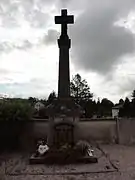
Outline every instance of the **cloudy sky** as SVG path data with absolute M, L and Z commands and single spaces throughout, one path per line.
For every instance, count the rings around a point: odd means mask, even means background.
M 116 103 L 120 98 L 130 97 L 132 90 L 135 89 L 135 13 L 134 9 L 135 7 L 134 0 L 102 0 L 102 4 L 99 0 L 13 0 L 0 0 L 0 95 L 7 95 L 13 97 L 26 97 L 33 96 L 41 98 L 47 97 L 49 93 L 54 89 L 57 93 L 58 70 L 58 62 L 59 54 L 56 40 L 60 34 L 60 26 L 54 24 L 54 16 L 60 14 L 61 8 L 67 8 L 69 14 L 73 14 L 75 19 L 75 24 L 68 26 L 69 35 L 72 40 L 72 47 L 70 51 L 70 65 L 71 77 L 77 73 L 87 80 L 93 93 L 94 93 L 94 99 L 106 97 Z

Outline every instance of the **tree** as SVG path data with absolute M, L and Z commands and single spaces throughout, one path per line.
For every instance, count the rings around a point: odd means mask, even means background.
M 112 110 L 112 108 L 114 105 L 111 101 L 106 98 L 103 98 L 101 102 L 102 115 L 105 116 L 111 116 Z
M 112 107 L 114 105 L 113 102 L 112 102 L 106 98 L 103 98 L 101 102 L 102 105 L 106 107 L 109 107 L 107 106 Z
M 99 96 L 96 104 L 96 111 L 97 117 L 100 117 L 101 115 L 101 104 Z
M 106 116 L 111 116 L 112 112 L 112 107 L 114 106 L 113 102 L 106 98 L 103 98 L 101 101 L 101 103 L 99 97 L 96 105 L 97 107 L 97 114 L 99 117 Z
M 90 118 L 95 114 L 97 110 L 96 106 L 96 102 L 91 100 L 90 100 L 86 102 L 85 107 L 85 114 L 86 118 L 90 117 Z
M 119 100 L 119 105 L 123 105 L 124 104 L 124 100 L 122 99 Z
M 0 149 L 5 147 L 6 148 L 11 148 L 19 146 L 19 139 L 21 135 L 25 130 L 25 126 L 27 121 L 31 119 L 33 113 L 33 109 L 28 99 L 19 99 L 15 98 L 13 99 L 2 99 L 0 102 L 0 124 L 1 122 L 0 131 L 0 139 L 1 145 Z M 3 140 L 4 138 L 4 142 Z
M 90 91 L 90 87 L 89 87 L 87 82 L 84 78 L 83 81 L 81 77 L 79 74 L 76 74 L 71 81 L 70 85 L 70 89 L 71 95 L 75 100 L 76 102 L 80 104 L 81 101 L 87 101 L 92 99 L 93 95 Z
M 120 109 L 119 116 L 124 117 L 130 117 L 131 115 L 131 105 L 130 101 L 126 96 L 125 101 L 123 106 L 124 107 Z
M 28 100 L 33 107 L 34 105 L 38 100 L 37 98 L 33 97 L 29 97 Z
M 27 100 L 15 99 L 11 99 L 7 100 L 3 100 L 0 104 L 0 120 L 13 121 L 21 121 L 28 120 L 32 117 L 33 109 L 30 104 Z
M 48 97 L 47 103 L 50 104 L 54 101 L 53 100 L 57 98 L 56 95 L 55 91 L 52 91 Z
M 135 90 L 133 90 L 131 97 L 132 97 L 131 104 L 131 116 L 134 117 L 135 117 Z
M 133 90 L 132 95 L 132 99 L 135 99 L 135 90 Z
M 132 98 L 132 104 L 135 108 L 135 91 L 134 89 L 131 96 Z

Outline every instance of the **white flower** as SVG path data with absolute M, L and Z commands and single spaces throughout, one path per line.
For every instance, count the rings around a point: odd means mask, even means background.
M 87 152 L 89 156 L 93 156 L 93 154 L 94 150 L 90 149 L 88 149 Z
M 49 150 L 49 147 L 46 145 L 39 145 L 38 150 L 38 151 L 40 154 L 41 155 L 42 155 Z

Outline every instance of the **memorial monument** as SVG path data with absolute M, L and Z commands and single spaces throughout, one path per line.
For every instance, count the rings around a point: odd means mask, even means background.
M 69 58 L 69 50 L 71 46 L 71 41 L 68 36 L 67 31 L 67 24 L 73 24 L 74 22 L 74 16 L 70 15 L 67 16 L 67 10 L 62 10 L 61 12 L 61 16 L 55 16 L 55 24 L 61 24 L 61 32 L 60 39 L 58 39 L 59 55 L 59 71 L 58 88 L 58 97 L 61 98 L 69 98 L 70 96 L 70 75 Z
M 55 144 L 57 144 L 58 148 L 58 144 L 62 144 L 66 142 L 68 143 L 69 141 L 72 145 L 74 144 L 76 140 L 75 133 L 75 124 L 78 119 L 81 112 L 81 107 L 74 102 L 70 96 L 70 75 L 69 50 L 71 46 L 71 39 L 69 39 L 67 32 L 67 24 L 73 24 L 74 22 L 74 16 L 72 15 L 67 15 L 67 11 L 68 10 L 65 9 L 61 10 L 61 16 L 55 16 L 55 24 L 61 24 L 61 34 L 59 40 L 58 38 L 59 58 L 59 66 L 58 87 L 58 99 L 55 100 L 52 104 L 48 106 L 48 112 L 50 119 L 50 129 L 48 139 L 48 144 L 51 146 Z
M 74 16 L 72 15 L 67 15 L 67 11 L 68 10 L 65 9 L 61 10 L 61 16 L 55 16 L 55 24 L 61 24 L 61 34 L 59 40 L 58 38 L 59 56 L 59 65 L 58 88 L 58 98 L 51 103 L 47 108 L 47 110 L 49 118 L 49 125 L 47 143 L 49 151 L 46 153 L 44 157 L 38 157 L 32 156 L 30 160 L 31 163 L 43 163 L 50 162 L 55 163 L 60 162 L 64 163 L 68 162 L 71 163 L 71 161 L 90 162 L 97 162 L 97 159 L 95 157 L 91 156 L 92 153 L 90 148 L 89 147 L 88 143 L 83 144 L 86 148 L 86 153 L 79 153 L 83 151 L 83 149 L 82 144 L 76 144 L 78 140 L 76 134 L 77 136 L 76 130 L 78 121 L 80 116 L 82 112 L 82 108 L 77 104 L 74 101 L 70 95 L 70 77 L 69 54 L 69 50 L 71 46 L 71 39 L 69 39 L 67 31 L 67 24 L 73 24 L 74 22 Z M 79 147 L 81 149 L 78 151 Z M 43 146 L 42 144 L 41 147 Z

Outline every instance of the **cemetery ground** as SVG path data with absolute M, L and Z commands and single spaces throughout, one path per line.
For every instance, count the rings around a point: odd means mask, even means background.
M 85 180 L 130 180 L 135 179 L 135 156 L 134 154 L 135 150 L 135 146 L 113 145 L 115 144 L 111 145 L 99 145 L 99 147 L 94 149 L 96 154 L 98 158 L 98 163 L 94 164 L 90 164 L 64 165 L 60 166 L 56 165 L 29 165 L 28 159 L 30 154 L 22 152 L 18 153 L 4 153 L 0 155 L 0 180 L 38 180 L 42 179 L 49 180 Z

